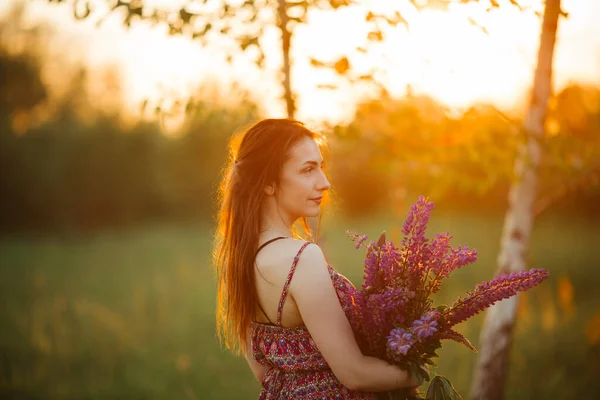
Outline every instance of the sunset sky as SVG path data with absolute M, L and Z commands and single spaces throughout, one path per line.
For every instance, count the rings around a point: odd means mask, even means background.
M 309 24 L 296 28 L 293 46 L 293 87 L 298 94 L 298 118 L 310 121 L 329 120 L 336 123 L 351 118 L 357 100 L 367 90 L 343 85 L 338 90 L 318 89 L 319 84 L 341 84 L 331 71 L 317 70 L 310 66 L 309 56 L 325 61 L 334 61 L 344 54 L 350 54 L 350 60 L 360 69 L 376 67 L 382 72 L 380 78 L 392 93 L 402 96 L 409 84 L 416 93 L 426 93 L 453 108 L 460 109 L 478 101 L 492 102 L 501 108 L 509 110 L 522 102 L 527 93 L 535 64 L 541 19 L 530 12 L 519 12 L 515 7 L 505 7 L 487 14 L 481 5 L 455 6 L 446 11 L 434 10 L 419 13 L 407 0 L 364 0 L 360 6 L 332 11 L 313 12 L 309 16 Z M 270 116 L 284 116 L 284 109 L 277 77 L 281 61 L 279 50 L 279 32 L 275 29 L 267 30 L 262 42 L 267 51 L 265 70 L 259 70 L 245 57 L 238 57 L 231 66 L 225 62 L 223 44 L 218 44 L 205 48 L 183 37 L 168 37 L 163 26 L 154 28 L 137 23 L 127 32 L 120 23 L 121 16 L 114 14 L 98 28 L 94 23 L 95 18 L 81 22 L 73 20 L 71 8 L 37 0 L 30 3 L 27 14 L 29 21 L 51 21 L 55 27 L 54 54 L 62 54 L 72 60 L 81 60 L 94 69 L 108 65 L 116 65 L 121 75 L 126 106 L 135 114 L 144 98 L 152 100 L 163 94 L 184 98 L 190 94 L 203 82 L 218 81 L 227 86 L 234 80 L 249 88 L 254 97 Z M 558 89 L 571 81 L 600 84 L 600 0 L 563 0 L 563 8 L 570 16 L 560 21 L 555 63 L 555 82 Z M 409 24 L 409 29 L 402 25 L 387 32 L 387 40 L 371 50 L 368 57 L 357 58 L 354 49 L 364 43 L 368 30 L 364 19 L 366 6 L 382 12 L 400 11 Z M 542 0 L 521 0 L 522 4 L 542 10 Z M 174 6 L 182 1 L 153 0 L 150 4 Z M 0 14 L 4 14 L 15 0 L 0 3 Z M 487 35 L 479 28 L 469 23 L 469 18 L 475 19 L 488 31 Z

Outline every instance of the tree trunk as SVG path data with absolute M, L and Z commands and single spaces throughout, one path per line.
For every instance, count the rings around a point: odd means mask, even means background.
M 286 104 L 287 118 L 294 118 L 295 112 L 295 104 L 291 88 L 291 84 L 290 61 L 289 54 L 291 39 L 291 33 L 288 25 L 289 19 L 287 13 L 287 0 L 278 0 L 279 27 L 282 34 L 282 44 L 283 66 L 282 65 L 283 81 L 284 97 Z
M 533 209 L 536 196 L 538 174 L 537 170 L 542 153 L 540 141 L 543 137 L 547 106 L 551 91 L 552 64 L 560 7 L 560 0 L 547 0 L 543 19 L 537 64 L 528 110 L 524 124 L 527 141 L 521 147 L 514 166 L 516 180 L 511 186 L 509 193 L 509 205 L 505 218 L 501 241 L 501 249 L 498 258 L 498 274 L 522 270 L 526 267 L 526 257 L 533 221 Z M 508 369 L 509 351 L 519 297 L 515 296 L 500 302 L 488 309 L 480 337 L 481 347 L 471 390 L 471 399 L 476 400 L 499 400 L 504 398 L 504 390 Z

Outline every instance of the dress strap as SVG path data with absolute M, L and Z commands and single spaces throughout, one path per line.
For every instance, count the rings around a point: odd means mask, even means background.
M 277 240 L 286 238 L 288 237 L 281 236 L 269 240 L 264 243 L 257 249 L 256 253 L 257 255 L 259 251 L 267 245 Z
M 277 240 L 287 238 L 287 237 L 280 236 L 269 240 L 264 243 L 257 249 L 256 254 L 257 255 L 260 251 L 263 248 L 269 244 Z M 268 316 L 262 307 L 259 301 L 257 301 L 256 304 L 264 315 L 271 325 L 275 325 L 269 318 Z
M 256 303 L 261 311 L 265 317 L 269 322 L 271 325 L 275 325 L 270 319 L 260 304 L 261 303 L 257 301 L 257 303 Z
M 287 296 L 290 283 L 296 268 L 297 263 L 302 252 L 311 242 L 305 242 L 299 250 L 295 257 L 291 266 L 290 271 L 284 285 L 277 311 L 277 325 L 281 327 L 281 323 L 283 306 Z

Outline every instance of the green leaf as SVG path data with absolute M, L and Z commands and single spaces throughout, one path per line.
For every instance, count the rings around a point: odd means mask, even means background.
M 440 312 L 442 312 L 447 308 L 449 307 L 446 305 L 440 305 L 435 308 L 435 309 L 439 311 Z
M 439 398 L 440 393 L 439 380 L 435 379 L 438 377 L 434 377 L 434 378 L 431 382 L 426 393 L 426 400 L 435 400 Z
M 458 332 L 454 330 L 450 329 L 443 331 L 440 336 L 441 339 L 453 340 L 465 346 L 470 349 L 474 352 L 477 353 L 478 351 L 465 336 Z
M 417 372 L 422 379 L 421 383 L 422 385 L 423 381 L 430 381 L 430 376 L 428 372 L 419 367 L 417 370 Z
M 426 399 L 430 399 L 435 400 L 439 399 L 446 400 L 462 400 L 462 398 L 456 390 L 448 379 L 443 376 L 439 375 L 433 378 L 431 382 L 426 395 Z
M 410 368 L 409 371 L 411 379 L 417 382 L 419 386 L 424 382 L 418 373 L 414 368 Z

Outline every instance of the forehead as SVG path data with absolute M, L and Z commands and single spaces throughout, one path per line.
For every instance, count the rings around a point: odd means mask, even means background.
M 319 163 L 322 161 L 321 151 L 316 141 L 309 137 L 305 137 L 301 139 L 291 147 L 288 154 L 289 156 L 289 161 L 296 163 L 303 163 L 307 161 L 315 161 Z

